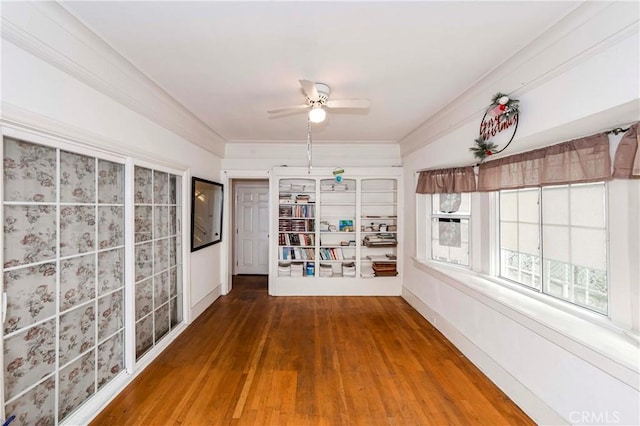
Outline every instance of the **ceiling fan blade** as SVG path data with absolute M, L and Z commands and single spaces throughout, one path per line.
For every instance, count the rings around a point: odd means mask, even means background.
M 295 105 L 297 106 L 293 106 L 285 107 L 266 111 L 269 113 L 274 113 L 293 112 L 311 108 L 311 106 L 309 105 Z
M 342 99 L 340 100 L 329 100 L 326 104 L 327 107 L 332 108 L 344 108 L 361 109 L 365 109 L 370 107 L 370 101 L 367 99 Z
M 299 80 L 299 81 L 305 92 L 305 93 L 310 100 L 316 102 L 320 100 L 320 97 L 317 90 L 315 82 L 314 82 L 307 80 Z

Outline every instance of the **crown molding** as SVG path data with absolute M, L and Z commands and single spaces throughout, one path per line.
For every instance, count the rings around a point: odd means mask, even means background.
M 638 32 L 638 4 L 634 2 L 585 2 L 569 13 L 516 53 L 487 73 L 443 108 L 399 141 L 401 152 L 403 157 L 437 140 L 447 134 L 474 121 L 479 121 L 493 94 L 499 91 L 520 96 L 526 93 L 562 74 Z
M 3 39 L 57 68 L 188 141 L 222 158 L 224 154 L 225 138 L 209 127 L 118 53 L 59 4 L 54 2 L 17 2 L 3 3 L 2 10 L 1 34 Z
M 173 159 L 169 161 L 146 151 L 136 149 L 126 141 L 109 138 L 101 135 L 33 112 L 2 100 L 1 106 L 2 114 L 0 121 L 0 126 L 11 128 L 36 135 L 41 135 L 48 138 L 59 139 L 70 145 L 76 145 L 80 148 L 87 147 L 118 157 L 130 157 L 155 164 L 161 166 L 179 170 L 188 170 L 190 166 Z

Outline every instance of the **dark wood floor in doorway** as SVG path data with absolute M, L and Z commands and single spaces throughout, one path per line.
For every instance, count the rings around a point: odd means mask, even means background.
M 235 278 L 231 294 L 220 298 L 198 319 L 94 420 L 95 425 L 358 425 L 499 425 L 534 424 L 531 420 L 438 332 L 400 297 L 271 297 L 267 295 L 266 276 L 241 276 Z

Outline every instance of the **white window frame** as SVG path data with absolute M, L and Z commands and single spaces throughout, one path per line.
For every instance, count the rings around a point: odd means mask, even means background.
M 610 254 L 609 234 L 608 193 L 608 182 L 594 182 L 583 184 L 573 184 L 557 185 L 557 187 L 568 187 L 568 193 L 570 194 L 571 188 L 586 185 L 590 185 L 599 184 L 603 185 L 604 194 L 603 205 L 604 210 L 605 252 L 605 263 L 607 279 L 607 306 L 605 312 L 599 311 L 593 307 L 577 303 L 571 300 L 553 295 L 548 291 L 544 281 L 549 272 L 545 266 L 545 260 L 543 250 L 543 234 L 544 224 L 542 195 L 544 188 L 537 188 L 537 206 L 539 218 L 538 227 L 538 260 L 539 288 L 532 286 L 520 281 L 502 275 L 502 255 L 500 234 L 501 230 L 500 211 L 500 201 L 501 191 L 496 191 L 496 200 L 495 204 L 496 220 L 495 221 L 498 233 L 495 253 L 498 267 L 494 275 L 499 279 L 511 282 L 525 289 L 539 294 L 544 297 L 549 297 L 564 303 L 570 304 L 580 309 L 585 309 L 599 315 L 608 316 L 610 311 L 611 277 L 611 270 L 609 262 Z M 521 190 L 507 190 L 504 192 L 517 192 Z M 522 272 L 519 267 L 518 276 Z M 535 269 L 532 274 L 536 276 Z M 566 227 L 571 228 L 571 223 Z M 587 293 L 589 289 L 584 289 Z
M 442 195 L 440 194 L 427 194 L 429 209 L 427 210 L 426 227 L 429 228 L 427 241 L 426 242 L 429 255 L 428 258 L 431 261 L 466 269 L 471 269 L 472 263 L 472 210 L 472 193 L 460 193 L 462 197 L 469 197 L 469 213 L 456 213 L 458 212 L 449 213 L 435 212 L 435 207 L 433 201 L 435 195 Z M 433 245 L 434 237 L 432 232 L 434 219 L 446 219 L 459 220 L 460 225 L 462 220 L 467 220 L 468 231 L 466 236 L 468 247 L 468 264 L 452 262 L 445 260 L 434 258 L 433 253 Z

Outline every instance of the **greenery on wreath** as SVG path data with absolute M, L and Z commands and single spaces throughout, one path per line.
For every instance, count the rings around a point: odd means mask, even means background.
M 490 156 L 497 151 L 498 146 L 494 143 L 486 140 L 481 136 L 474 140 L 475 145 L 468 149 L 473 153 L 475 157 L 482 161 L 488 156 Z
M 519 100 L 512 99 L 507 95 L 503 93 L 498 92 L 492 97 L 492 101 L 491 105 L 487 110 L 493 110 L 495 115 L 497 115 L 499 120 L 509 119 L 513 115 L 518 113 L 519 109 Z

